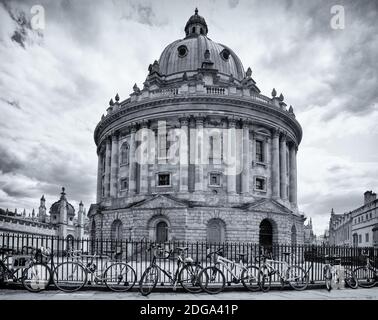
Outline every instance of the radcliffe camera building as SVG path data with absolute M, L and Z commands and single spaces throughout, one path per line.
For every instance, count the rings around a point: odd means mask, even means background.
M 134 239 L 147 239 L 163 242 L 168 240 L 209 241 L 247 241 L 268 245 L 275 243 L 304 243 L 304 216 L 299 213 L 297 202 L 297 150 L 302 138 L 302 129 L 295 117 L 292 106 L 287 107 L 282 94 L 278 95 L 274 88 L 271 97 L 262 95 L 253 78 L 251 68 L 245 70 L 241 61 L 232 49 L 209 38 L 206 20 L 196 10 L 186 24 L 184 38 L 174 41 L 163 50 L 159 59 L 149 66 L 147 78 L 140 89 L 136 83 L 129 98 L 122 101 L 118 95 L 109 104 L 107 111 L 95 129 L 94 135 L 98 157 L 97 203 L 92 205 L 89 212 L 91 238 Z M 230 154 L 236 162 L 234 175 L 229 168 Z M 180 161 L 169 161 L 178 151 Z M 143 152 L 142 144 L 148 148 Z

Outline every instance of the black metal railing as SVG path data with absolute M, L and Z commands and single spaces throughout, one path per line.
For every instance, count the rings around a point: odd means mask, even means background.
M 239 254 L 244 254 L 243 261 L 246 265 L 251 264 L 259 266 L 263 261 L 262 257 L 268 254 L 274 260 L 286 261 L 290 264 L 302 266 L 308 273 L 310 283 L 324 282 L 323 269 L 326 260 L 335 257 L 341 258 L 341 264 L 347 268 L 353 269 L 366 264 L 366 253 L 368 253 L 374 267 L 378 267 L 378 249 L 369 247 L 355 247 L 320 245 L 295 245 L 275 244 L 266 248 L 254 243 L 231 242 L 217 243 L 178 241 L 170 241 L 160 244 L 168 251 L 173 249 L 173 254 L 167 259 L 158 259 L 157 263 L 164 269 L 174 273 L 176 266 L 177 251 L 176 247 L 188 247 L 187 255 L 204 267 L 214 264 L 212 260 L 207 257 L 208 253 L 222 248 L 224 257 L 239 262 L 240 258 Z M 37 236 L 22 234 L 0 233 L 0 248 L 7 248 L 21 252 L 23 247 L 41 248 L 40 247 L 50 248 L 52 257 L 48 262 L 52 269 L 60 263 L 74 259 L 68 254 L 73 250 L 81 250 L 84 255 L 81 259 L 84 265 L 91 262 L 95 263 L 97 268 L 96 272 L 104 271 L 106 265 L 109 261 L 123 261 L 132 266 L 136 272 L 138 281 L 152 259 L 152 252 L 147 250 L 153 242 L 149 241 L 98 239 L 94 240 L 88 239 L 65 239 L 57 237 Z M 169 280 L 163 273 L 159 284 L 169 285 Z M 232 276 L 229 272 L 225 272 L 226 282 L 232 282 Z M 272 282 L 279 282 L 277 274 Z M 93 262 L 90 255 L 97 255 Z M 1 253 L 0 258 L 4 259 L 5 253 Z M 280 268 L 279 264 L 274 264 L 275 267 Z M 110 259 L 103 259 L 107 255 Z M 288 252 L 292 254 L 283 254 Z

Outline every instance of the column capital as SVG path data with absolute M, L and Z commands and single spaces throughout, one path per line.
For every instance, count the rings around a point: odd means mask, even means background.
M 195 119 L 195 123 L 197 127 L 199 126 L 203 126 L 204 122 L 204 117 L 200 116 L 196 116 Z
M 136 123 L 131 123 L 130 125 L 130 129 L 131 133 L 135 133 L 136 131 Z
M 280 130 L 280 137 L 282 142 L 286 141 L 288 138 L 288 133 L 286 131 Z
M 141 124 L 141 128 L 146 129 L 144 128 L 148 128 L 148 124 L 149 124 L 147 120 L 143 120 Z
M 241 121 L 242 123 L 242 128 L 244 129 L 248 128 L 249 130 L 250 125 L 250 121 L 248 120 L 243 120 Z
M 189 117 L 184 116 L 180 116 L 182 117 L 179 117 L 179 121 L 181 126 L 188 126 L 189 122 Z
M 280 136 L 280 130 L 278 128 L 274 128 L 272 129 L 271 130 L 272 138 L 276 138 Z
M 229 117 L 228 120 L 228 127 L 231 128 L 235 128 L 236 126 L 236 119 L 234 118 Z

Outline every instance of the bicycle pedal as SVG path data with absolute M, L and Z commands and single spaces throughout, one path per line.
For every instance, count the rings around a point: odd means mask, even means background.
M 227 282 L 227 285 L 230 286 L 231 286 L 231 282 Z

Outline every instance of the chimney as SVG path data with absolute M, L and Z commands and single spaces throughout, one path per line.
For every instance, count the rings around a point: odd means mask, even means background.
M 364 194 L 364 202 L 365 206 L 366 204 L 371 202 L 375 200 L 376 200 L 376 193 L 374 193 L 370 190 L 371 191 L 366 191 Z

